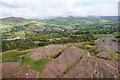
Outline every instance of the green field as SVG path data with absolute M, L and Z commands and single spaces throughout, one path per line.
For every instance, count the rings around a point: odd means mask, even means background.
M 111 34 L 95 34 L 94 37 L 97 38 L 101 38 L 107 35 L 114 35 L 115 37 L 119 36 L 120 32 L 115 32 Z

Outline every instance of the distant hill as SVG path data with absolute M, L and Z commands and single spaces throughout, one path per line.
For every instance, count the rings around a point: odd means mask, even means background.
M 18 23 L 26 21 L 26 19 L 19 17 L 6 17 L 8 18 L 4 18 L 0 19 L 1 20 L 3 21 L 1 22 L 7 22 Z
M 100 18 L 107 20 L 114 21 L 118 21 L 118 16 L 100 16 Z
M 62 25 L 60 24 L 65 25 L 69 25 L 79 23 L 83 22 L 81 23 L 90 22 L 95 22 L 104 21 L 108 21 L 112 22 L 110 21 L 114 22 L 118 21 L 118 17 L 116 16 L 84 16 L 78 17 L 71 16 L 67 17 L 59 17 L 48 19 L 41 20 L 42 22 L 46 22 L 51 24 L 55 24 Z
M 43 19 L 39 21 L 46 22 L 52 24 L 56 24 L 61 25 L 59 24 L 65 25 L 77 23 L 88 21 L 97 22 L 103 20 L 114 21 L 114 22 L 118 21 L 118 16 L 86 16 L 76 17 L 72 16 L 69 16 L 65 17 L 59 17 L 44 19 Z M 19 23 L 27 21 L 35 21 L 32 19 L 25 19 L 21 17 L 8 17 L 0 19 L 0 21 L 5 22 Z

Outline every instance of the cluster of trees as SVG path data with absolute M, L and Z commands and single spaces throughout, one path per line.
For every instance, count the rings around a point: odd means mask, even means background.
M 2 51 L 12 50 L 17 49 L 22 49 L 20 50 L 25 49 L 33 48 L 37 45 L 32 41 L 30 41 L 24 40 L 25 41 L 19 40 L 15 40 L 11 41 L 3 40 L 2 43 Z
M 18 40 L 20 39 L 16 40 L 10 40 L 12 41 L 3 40 L 2 43 L 2 51 L 4 51 L 16 49 L 23 50 L 32 48 L 36 47 L 43 46 L 51 44 L 55 44 L 66 43 L 74 43 L 84 41 L 89 41 L 94 39 L 94 33 L 88 33 L 90 34 L 80 35 L 71 35 L 68 37 L 63 37 L 59 38 L 59 40 L 55 38 L 59 36 L 54 36 L 56 34 L 52 35 L 55 37 L 51 38 L 53 39 L 51 40 L 50 41 L 51 37 L 50 35 L 44 36 L 38 35 L 37 33 L 37 36 L 31 34 L 27 35 L 25 40 Z M 38 43 L 34 43 L 37 41 L 38 41 Z M 63 36 L 62 34 L 61 36 Z

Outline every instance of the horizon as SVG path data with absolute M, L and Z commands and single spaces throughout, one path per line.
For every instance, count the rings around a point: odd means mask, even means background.
M 48 19 L 49 18 L 49 19 L 53 18 L 64 17 L 64 18 L 71 17 L 120 17 L 118 16 L 60 16 L 52 17 L 39 18 L 27 18 L 14 16 L 8 16 L 10 17 L 6 17 L 0 18 L 0 19 L 11 18 L 17 18 L 30 19 Z

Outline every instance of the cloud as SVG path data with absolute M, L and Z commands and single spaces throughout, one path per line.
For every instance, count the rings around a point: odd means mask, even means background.
M 92 15 L 101 16 L 111 16 L 118 15 L 118 6 L 117 4 L 118 0 L 88 0 L 84 1 L 80 0 L 68 0 L 70 1 L 66 0 L 2 0 L 0 5 L 0 9 L 1 13 L 0 12 L 0 17 L 5 17 L 12 16 L 28 18 L 38 18 L 54 16 L 88 16 Z

